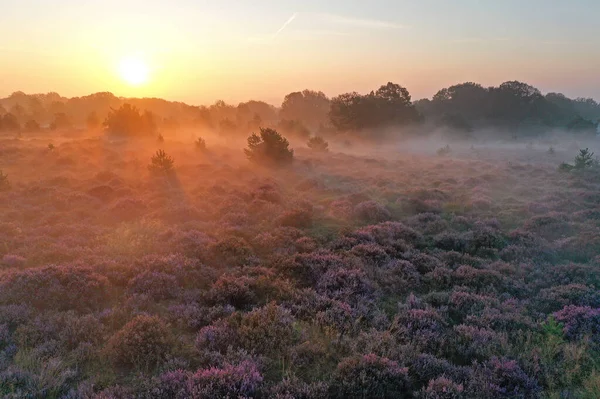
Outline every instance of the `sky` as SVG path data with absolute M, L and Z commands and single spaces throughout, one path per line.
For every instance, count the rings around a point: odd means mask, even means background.
M 211 0 L 3 0 L 0 15 L 0 98 L 18 90 L 28 93 L 57 92 L 64 96 L 80 96 L 102 91 L 129 97 L 159 97 L 195 104 L 208 104 L 220 99 L 234 103 L 254 99 L 279 104 L 287 93 L 304 89 L 320 90 L 331 96 L 351 91 L 368 92 L 390 81 L 406 86 L 414 99 L 430 97 L 439 89 L 470 80 L 488 86 L 511 80 L 525 81 L 545 91 L 561 92 L 571 97 L 592 97 L 600 101 L 600 0 L 302 0 Z M 135 86 L 123 79 L 122 63 L 132 59 L 148 68 L 148 81 Z

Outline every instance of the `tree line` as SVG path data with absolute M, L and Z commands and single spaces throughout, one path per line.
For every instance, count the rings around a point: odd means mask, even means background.
M 33 95 L 17 92 L 0 101 L 0 131 L 32 131 L 44 129 L 64 129 L 76 127 L 98 129 L 109 126 L 111 130 L 129 134 L 153 134 L 158 130 L 170 131 L 188 127 L 209 129 L 224 135 L 244 134 L 265 126 L 272 127 L 289 136 L 307 138 L 312 135 L 330 136 L 342 133 L 352 133 L 368 138 L 376 138 L 389 133 L 402 134 L 398 127 L 425 127 L 429 129 L 441 129 L 461 137 L 468 137 L 480 128 L 497 128 L 515 135 L 542 133 L 551 129 L 561 129 L 576 133 L 592 134 L 597 131 L 600 118 L 600 104 L 591 98 L 571 99 L 560 93 L 542 94 L 539 89 L 522 82 L 510 81 L 495 87 L 486 87 L 470 81 L 439 90 L 432 98 L 413 101 L 408 90 L 399 84 L 390 82 L 366 94 L 354 92 L 346 93 L 330 98 L 320 91 L 306 90 L 288 94 L 279 107 L 253 100 L 235 105 L 220 101 L 208 106 L 196 106 L 154 98 L 133 99 L 119 98 L 110 93 L 98 93 L 83 97 L 65 98 L 55 93 Z

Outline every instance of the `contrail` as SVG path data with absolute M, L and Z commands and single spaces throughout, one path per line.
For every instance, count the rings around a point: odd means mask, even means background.
M 298 13 L 294 13 L 281 27 L 273 36 L 273 38 L 275 38 L 290 24 L 295 20 L 298 15 Z

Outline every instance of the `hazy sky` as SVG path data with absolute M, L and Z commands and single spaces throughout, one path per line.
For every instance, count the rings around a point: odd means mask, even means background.
M 284 0 L 170 0 L 2 0 L 0 15 L 0 97 L 20 89 L 28 93 L 55 91 L 67 96 L 83 95 L 99 91 L 110 91 L 122 96 L 155 96 L 195 103 L 211 103 L 218 99 L 235 102 L 258 98 L 277 104 L 286 93 L 306 88 L 322 90 L 330 96 L 349 91 L 367 92 L 390 80 L 406 86 L 415 99 L 432 96 L 438 89 L 464 81 L 475 81 L 487 85 L 496 85 L 507 80 L 523 80 L 545 91 L 559 91 L 571 96 L 600 97 L 600 1 L 596 0 L 304 0 L 300 1 Z M 138 57 L 151 69 L 149 83 L 136 88 L 126 84 L 118 73 L 118 64 L 127 57 Z

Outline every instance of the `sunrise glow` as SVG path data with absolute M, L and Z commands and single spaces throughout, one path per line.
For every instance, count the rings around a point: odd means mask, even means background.
M 122 80 L 126 83 L 132 86 L 140 86 L 148 83 L 150 74 L 150 70 L 146 62 L 140 58 L 134 57 L 129 57 L 122 60 L 119 65 L 119 74 Z

